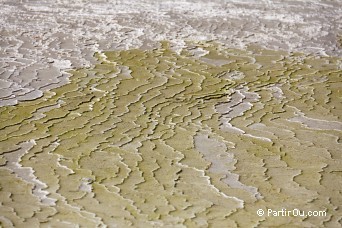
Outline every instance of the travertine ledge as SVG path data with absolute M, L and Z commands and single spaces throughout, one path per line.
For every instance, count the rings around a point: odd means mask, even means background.
M 290 51 L 297 51 L 324 56 L 341 56 L 342 52 L 340 40 L 342 33 L 341 26 L 342 16 L 342 2 L 337 0 L 311 0 L 304 1 L 282 0 L 270 0 L 266 1 L 254 0 L 175 0 L 171 1 L 157 0 L 76 0 L 37 1 L 33 0 L 0 0 L 0 106 L 14 105 L 21 101 L 30 100 L 42 96 L 43 92 L 58 87 L 67 83 L 69 77 L 68 70 L 92 66 L 96 61 L 92 55 L 103 50 L 126 50 L 135 48 L 148 49 L 157 48 L 160 40 L 169 40 L 172 44 L 172 49 L 179 51 L 185 46 L 185 42 L 191 40 L 215 40 L 225 44 L 232 48 L 244 48 L 251 44 L 257 44 L 267 49 Z
M 340 174 L 342 165 L 340 140 L 341 134 L 341 58 L 267 50 L 251 45 L 247 50 L 233 49 L 211 42 L 188 42 L 180 52 L 173 51 L 167 42 L 162 42 L 159 48 L 151 50 L 134 49 L 119 51 L 101 52 L 95 55 L 99 62 L 93 67 L 81 68 L 70 71 L 70 83 L 45 92 L 42 97 L 15 105 L 0 108 L 0 151 L 1 171 L 0 185 L 1 191 L 0 222 L 3 227 L 72 226 L 94 227 L 98 226 L 175 227 L 214 227 L 293 226 L 310 227 L 314 226 L 339 227 L 342 218 L 340 211 L 342 178 Z M 315 217 L 283 217 L 257 216 L 256 211 L 261 208 L 277 210 L 298 208 L 305 211 L 322 210 L 327 212 L 327 216 Z

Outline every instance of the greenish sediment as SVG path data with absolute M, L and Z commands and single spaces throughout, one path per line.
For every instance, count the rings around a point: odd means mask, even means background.
M 342 178 L 340 174 L 342 165 L 340 144 L 341 130 L 341 58 L 266 50 L 251 46 L 246 50 L 230 49 L 211 42 L 188 43 L 188 48 L 179 53 L 172 51 L 167 42 L 162 42 L 160 49 L 106 52 L 95 54 L 100 62 L 93 67 L 71 71 L 70 83 L 61 87 L 44 93 L 43 97 L 16 105 L 0 108 L 1 195 L 0 220 L 2 226 L 69 226 L 77 224 L 87 227 L 107 225 L 146 227 L 192 227 L 277 226 L 321 226 L 336 227 L 340 224 L 342 216 L 338 208 L 341 204 Z M 327 216 L 313 217 L 290 216 L 284 217 L 257 216 L 256 212 L 259 208 L 276 210 L 297 208 L 304 211 L 323 210 L 327 212 Z

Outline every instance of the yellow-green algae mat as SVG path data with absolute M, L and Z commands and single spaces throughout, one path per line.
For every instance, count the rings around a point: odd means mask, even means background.
M 45 93 L 43 97 L 14 106 L 1 108 L 1 141 L 0 218 L 2 227 L 77 227 L 129 227 L 251 227 L 256 226 L 311 227 L 315 226 L 336 227 L 341 226 L 342 161 L 340 140 L 342 127 L 341 119 L 341 58 L 316 56 L 267 50 L 251 47 L 246 50 L 229 49 L 221 45 L 209 42 L 189 43 L 188 48 L 179 53 L 172 51 L 165 41 L 158 50 L 133 50 L 98 53 L 99 64 L 91 68 L 74 70 L 69 84 Z M 302 212 L 325 211 L 320 216 L 268 214 L 268 210 L 281 211 L 297 209 Z M 258 208 L 264 210 L 264 216 L 257 215 Z

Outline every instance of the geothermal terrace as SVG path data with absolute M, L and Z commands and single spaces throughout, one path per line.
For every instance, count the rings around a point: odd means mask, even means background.
M 317 0 L 305 1 L 182 0 L 168 1 L 104 1 L 59 0 L 53 2 L 0 0 L 0 218 L 0 226 L 9 227 L 340 227 L 342 223 L 342 152 L 341 148 L 342 116 L 342 26 L 342 4 L 338 1 Z

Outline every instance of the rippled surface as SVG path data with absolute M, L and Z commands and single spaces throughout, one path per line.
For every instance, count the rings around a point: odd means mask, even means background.
M 342 56 L 340 39 L 342 32 L 341 28 L 342 14 L 342 1 L 336 0 L 308 0 L 304 1 L 282 0 L 269 0 L 265 1 L 253 0 L 174 0 L 170 1 L 160 0 L 57 0 L 53 1 L 41 0 L 23 0 L 19 1 L 9 0 L 0 0 L 0 106 L 14 105 L 21 101 L 31 100 L 41 96 L 43 92 L 67 84 L 69 75 L 67 70 L 90 66 L 95 63 L 93 56 L 94 52 L 100 52 L 104 50 L 126 50 L 136 48 L 149 49 L 156 48 L 159 40 L 167 40 L 171 42 L 174 50 L 181 50 L 185 45 L 185 41 L 214 40 L 224 43 L 231 48 L 244 48 L 250 44 L 257 44 L 269 49 L 276 50 L 297 51 L 325 56 Z
M 39 225 L 71 227 L 78 225 L 89 227 L 108 225 L 113 226 L 198 227 L 205 226 L 224 227 L 279 226 L 319 226 L 338 227 L 342 219 L 338 208 L 341 204 L 341 154 L 340 139 L 342 127 L 341 119 L 341 58 L 266 50 L 251 45 L 247 50 L 232 49 L 210 42 L 188 43 L 180 54 L 171 49 L 168 42 L 162 42 L 159 49 L 147 50 L 136 49 L 97 53 L 98 63 L 94 67 L 72 70 L 69 84 L 46 92 L 38 99 L 0 108 L 1 188 L 1 225 L 6 226 L 35 226 Z M 255 212 L 261 208 L 282 209 L 323 210 L 328 213 L 323 217 L 259 217 Z

